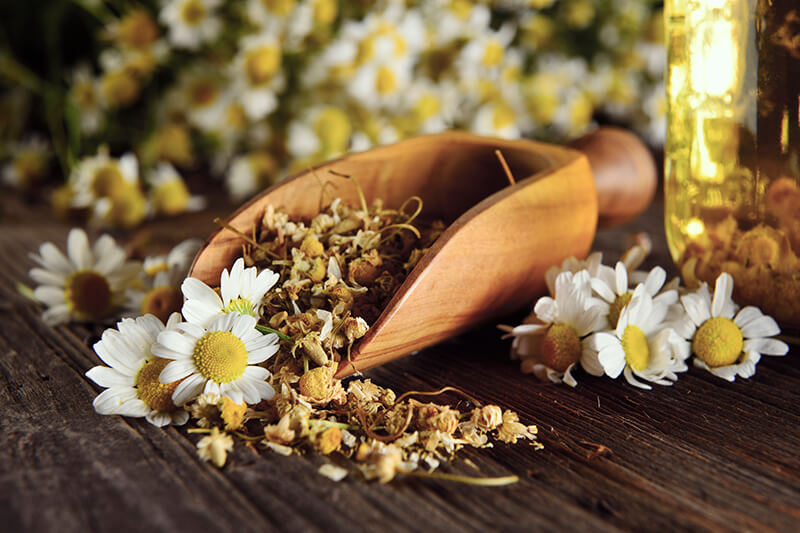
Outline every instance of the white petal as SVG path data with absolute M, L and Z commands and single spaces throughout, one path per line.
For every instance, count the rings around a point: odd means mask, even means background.
M 170 424 L 172 421 L 172 417 L 170 414 L 156 411 L 150 411 L 145 417 L 148 422 L 157 427 L 163 427 Z
M 194 351 L 196 342 L 192 339 L 174 330 L 165 330 L 158 335 L 157 344 L 166 349 L 178 354 L 191 355 Z
M 63 287 L 66 280 L 66 275 L 63 273 L 56 272 L 39 268 L 32 268 L 29 272 L 29 276 L 37 283 L 41 285 L 48 285 L 58 287 Z
M 100 386 L 108 388 L 113 387 L 133 387 L 135 383 L 135 377 L 133 376 L 125 375 L 111 368 L 100 366 L 96 366 L 86 372 L 86 376 L 91 379 Z
M 745 351 L 749 351 L 756 352 L 761 354 L 777 356 L 782 356 L 788 354 L 789 347 L 787 344 L 779 340 L 770 338 L 758 338 L 756 339 L 749 339 L 745 341 L 744 346 Z
M 241 315 L 236 317 L 233 323 L 231 331 L 235 336 L 241 339 L 249 333 L 254 332 L 257 321 L 255 317 L 248 315 Z
M 752 306 L 748 306 L 743 308 L 739 311 L 734 319 L 735 324 L 741 329 L 760 317 L 764 316 L 762 312 L 756 307 Z
M 582 353 L 580 359 L 580 365 L 588 374 L 595 376 L 602 376 L 604 373 L 604 369 L 599 360 L 598 352 L 590 348 L 585 340 L 584 340 Z
M 712 316 L 709 308 L 703 298 L 696 294 L 688 294 L 681 297 L 681 299 L 687 314 L 697 328 Z
M 206 334 L 206 330 L 201 326 L 195 323 L 187 322 L 180 322 L 168 327 L 167 329 L 174 329 L 183 333 L 189 337 L 193 339 L 199 339 Z M 178 318 L 180 318 L 180 313 L 175 313 L 172 315 L 177 315 Z
M 607 302 L 613 303 L 616 297 L 612 289 L 602 280 L 598 278 L 592 278 L 591 282 L 591 286 L 594 291 L 603 299 Z
M 628 383 L 638 388 L 651 391 L 652 387 L 643 383 L 642 383 L 635 379 L 631 371 L 630 367 L 625 366 L 623 373 L 625 378 Z
M 724 316 L 722 314 L 731 298 L 733 290 L 733 279 L 731 275 L 727 273 L 722 273 L 717 279 L 711 307 L 711 315 L 714 317 Z
M 63 304 L 65 303 L 65 297 L 63 289 L 51 286 L 39 286 L 34 289 L 34 297 L 39 301 L 48 306 L 53 306 Z
M 555 300 L 549 297 L 541 297 L 536 303 L 534 307 L 534 311 L 537 317 L 544 323 L 549 324 L 556 320 L 558 313 L 558 309 Z
M 206 382 L 206 379 L 202 376 L 198 374 L 193 374 L 188 377 L 179 383 L 172 395 L 172 400 L 176 405 L 180 406 L 194 399 L 202 392 Z
M 598 359 L 608 377 L 617 378 L 626 366 L 625 355 L 621 345 L 618 346 L 611 345 L 598 352 Z
M 244 375 L 235 382 L 235 386 L 242 394 L 245 403 L 250 405 L 258 403 L 261 399 L 258 389 L 256 385 L 257 381 L 255 380 L 251 380 Z M 222 386 L 220 390 L 224 390 Z
M 93 259 L 89 244 L 88 238 L 85 232 L 79 228 L 74 228 L 68 233 L 67 244 L 67 249 L 70 260 L 74 263 L 78 270 L 88 269 L 93 266 Z
M 619 344 L 619 339 L 611 333 L 607 332 L 598 332 L 588 337 L 586 343 L 594 350 L 598 352 L 611 345 Z
M 53 306 L 42 313 L 42 319 L 47 325 L 54 326 L 64 324 L 70 321 L 71 315 L 68 307 L 64 304 L 61 305 Z
M 97 413 L 104 415 L 120 414 L 119 412 L 122 405 L 127 401 L 132 400 L 137 398 L 137 391 L 131 387 L 113 387 L 107 389 L 99 394 L 93 401 L 93 405 Z
M 655 267 L 649 273 L 644 283 L 646 290 L 651 296 L 655 296 L 664 284 L 666 277 L 666 271 L 660 267 Z
M 627 270 L 623 262 L 617 262 L 615 269 L 615 291 L 617 295 L 621 295 L 628 291 L 628 279 Z
M 765 315 L 749 322 L 746 326 L 742 328 L 742 333 L 745 338 L 753 338 L 770 337 L 780 333 L 780 329 L 775 321 L 772 317 Z
M 704 362 L 696 357 L 693 360 L 694 366 L 704 369 L 716 376 L 731 382 L 735 381 L 736 373 L 737 375 L 736 365 L 731 365 L 723 367 L 711 368 Z
M 577 386 L 577 382 L 572 375 L 572 371 L 575 365 L 574 363 L 568 366 L 564 373 L 563 378 L 563 382 L 569 386 L 573 388 Z
M 172 413 L 172 424 L 179 426 L 185 424 L 189 419 L 189 413 L 184 410 L 177 410 Z
M 195 278 L 186 278 L 181 285 L 181 291 L 188 300 L 196 300 L 205 303 L 220 310 L 223 306 L 222 301 L 215 291 L 210 287 L 201 281 Z
M 196 367 L 192 359 L 184 359 L 180 360 L 175 360 L 167 364 L 161 372 L 159 376 L 159 381 L 165 384 L 174 382 L 184 378 L 196 371 Z
M 51 242 L 45 242 L 40 247 L 40 256 L 31 254 L 31 257 L 45 269 L 66 275 L 75 270 L 75 267 L 63 253 Z
M 129 417 L 144 417 L 152 410 L 140 399 L 136 398 L 122 404 L 118 410 L 117 414 Z
M 237 386 L 237 382 L 230 382 L 230 383 L 219 384 L 220 396 L 226 397 L 230 399 L 237 404 L 246 403 L 244 399 L 244 395 L 241 389 Z
M 248 354 L 248 364 L 257 364 L 262 362 L 270 358 L 278 351 L 279 347 L 276 343 L 272 345 L 266 346 L 250 352 Z

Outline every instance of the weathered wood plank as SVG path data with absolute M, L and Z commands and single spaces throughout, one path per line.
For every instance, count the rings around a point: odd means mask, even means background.
M 538 424 L 545 450 L 505 445 L 462 453 L 480 470 L 459 459 L 449 469 L 469 475 L 520 475 L 520 484 L 493 490 L 407 478 L 386 486 L 349 480 L 336 484 L 315 473 L 326 459 L 314 455 L 287 458 L 238 445 L 222 472 L 197 459 L 194 444 L 200 437 L 175 429 L 159 430 L 142 421 L 95 415 L 90 403 L 97 392 L 82 374 L 99 361 L 89 347 L 99 331 L 79 326 L 51 328 L 40 322 L 36 308 L 13 290 L 15 281 L 25 281 L 31 263 L 26 254 L 45 240 L 63 242 L 67 228 L 34 210 L 5 209 L 0 234 L 0 522 L 7 531 L 189 529 L 212 531 L 280 529 L 309 531 L 361 529 L 387 531 L 426 530 L 660 530 L 796 530 L 800 520 L 800 370 L 794 349 L 788 358 L 763 358 L 755 379 L 729 384 L 693 368 L 674 386 L 643 393 L 620 382 L 580 375 L 578 389 L 541 383 L 520 373 L 507 355 L 508 345 L 491 325 L 368 373 L 374 380 L 398 390 L 433 389 L 451 383 L 468 390 L 482 401 L 498 403 L 518 411 L 525 422 Z M 647 264 L 668 264 L 661 227 L 658 205 L 632 226 L 652 231 L 656 250 Z M 602 232 L 597 239 L 610 260 L 624 250 L 626 229 Z

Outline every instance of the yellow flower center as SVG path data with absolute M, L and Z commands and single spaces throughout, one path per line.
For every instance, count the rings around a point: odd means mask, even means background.
M 110 196 L 111 203 L 111 207 L 106 217 L 107 222 L 114 226 L 126 228 L 130 228 L 139 224 L 145 217 L 147 213 L 147 199 L 137 184 L 125 184 L 124 188 Z
M 313 17 L 316 24 L 321 25 L 328 25 L 334 21 L 338 13 L 338 5 L 336 1 L 332 0 L 315 0 L 313 7 Z
M 190 194 L 184 182 L 180 179 L 174 179 L 163 183 L 151 191 L 151 201 L 154 209 L 158 214 L 173 215 L 177 215 L 182 213 L 186 210 L 187 204 L 190 198 Z
M 249 315 L 255 317 L 256 315 L 253 309 L 253 305 L 248 299 L 244 298 L 238 298 L 233 300 L 232 300 L 222 309 L 222 313 L 236 312 L 242 315 Z
M 610 305 L 607 317 L 608 327 L 611 329 L 615 329 L 618 323 L 620 314 L 632 299 L 632 292 L 629 291 L 621 295 L 618 295 Z
M 292 12 L 294 8 L 295 2 L 294 0 L 262 0 L 262 3 L 267 10 L 274 14 L 278 15 L 285 16 Z
M 482 63 L 485 67 L 490 68 L 499 65 L 503 58 L 504 51 L 502 45 L 496 41 L 491 41 L 486 45 L 482 59 Z
M 162 371 L 171 360 L 155 357 L 145 363 L 138 372 L 135 381 L 135 385 L 138 391 L 139 397 L 151 410 L 168 413 L 175 411 L 177 407 L 172 400 L 172 394 L 182 380 L 175 381 L 167 384 L 164 384 L 159 381 L 159 377 Z
M 229 106 L 226 111 L 226 122 L 233 130 L 243 130 L 247 125 L 247 116 L 241 104 L 237 102 L 230 105 Z
M 258 187 L 263 187 L 272 182 L 278 169 L 276 161 L 270 155 L 260 152 L 249 154 L 248 159 Z
M 743 348 L 743 335 L 738 326 L 732 320 L 722 317 L 713 317 L 704 322 L 696 332 L 692 344 L 692 348 L 695 354 L 710 367 L 726 366 L 734 363 L 738 360 Z
M 73 86 L 72 91 L 73 97 L 77 105 L 81 109 L 94 109 L 97 105 L 97 96 L 94 87 L 90 81 L 82 81 Z
M 65 301 L 71 313 L 83 320 L 99 320 L 107 317 L 111 310 L 112 306 L 111 290 L 108 282 L 105 277 L 93 270 L 86 269 L 74 272 L 67 277 L 65 284 Z
M 157 158 L 171 162 L 179 166 L 185 167 L 191 165 L 193 160 L 192 146 L 192 142 L 189 130 L 185 125 L 177 123 L 169 123 L 160 128 L 156 133 L 155 140 L 155 150 Z
M 625 329 L 622 337 L 621 342 L 625 355 L 626 362 L 634 369 L 638 371 L 644 370 L 648 367 L 650 360 L 650 354 L 649 345 L 646 336 L 639 327 L 632 325 L 628 325 Z
M 351 125 L 347 115 L 338 108 L 328 107 L 321 112 L 317 118 L 314 125 L 314 129 L 321 141 L 323 151 L 328 154 L 344 152 L 348 145 L 351 134 Z
M 110 72 L 104 75 L 101 82 L 102 90 L 106 100 L 111 107 L 125 107 L 131 104 L 138 98 L 141 88 L 141 84 L 137 76 L 132 72 L 127 69 L 123 69 Z
M 250 85 L 257 87 L 265 85 L 270 82 L 273 76 L 278 70 L 281 64 L 281 56 L 280 51 L 277 47 L 271 46 L 265 46 L 249 51 L 245 60 L 245 69 Z
M 144 267 L 144 271 L 147 276 L 154 277 L 159 273 L 169 271 L 169 266 L 165 260 L 162 262 L 151 264 L 148 266 Z
M 182 5 L 181 15 L 184 21 L 185 22 L 190 25 L 195 25 L 201 22 L 206 16 L 206 7 L 200 0 L 189 0 Z
M 195 107 L 206 107 L 216 101 L 219 92 L 219 88 L 212 80 L 197 80 L 189 87 L 190 104 Z
M 569 324 L 563 323 L 554 323 L 548 329 L 544 337 L 542 344 L 542 361 L 547 367 L 560 372 L 564 372 L 572 364 L 579 360 L 581 353 L 581 345 L 579 337 L 574 327 Z
M 414 113 L 416 118 L 419 122 L 423 122 L 438 114 L 441 108 L 441 104 L 438 98 L 432 94 L 424 95 L 418 100 L 414 109 Z
M 92 193 L 97 197 L 106 197 L 111 196 L 118 192 L 125 187 L 125 181 L 116 163 L 108 163 L 97 169 L 91 182 Z
M 500 130 L 514 123 L 514 119 L 515 117 L 513 109 L 505 103 L 499 103 L 494 106 L 493 125 L 495 129 Z
M 393 71 L 388 66 L 383 66 L 378 69 L 376 74 L 375 87 L 378 93 L 384 95 L 395 92 L 397 85 L 397 80 Z
M 248 353 L 243 342 L 231 332 L 223 331 L 217 331 L 208 333 L 198 340 L 193 353 L 192 359 L 201 376 L 216 383 L 227 383 L 238 379 L 244 372 L 247 366 Z
M 154 42 L 158 37 L 158 28 L 155 22 L 149 14 L 144 10 L 136 10 L 123 17 L 120 21 L 118 32 L 118 38 L 121 44 L 134 48 L 145 48 Z
M 473 9 L 473 3 L 467 0 L 453 0 L 449 5 L 449 10 L 453 13 L 459 18 L 465 21 L 469 19 Z
M 182 294 L 177 288 L 169 286 L 161 286 L 151 289 L 146 295 L 142 302 L 140 310 L 142 315 L 149 313 L 154 315 L 165 324 L 171 313 L 180 311 L 183 303 L 183 298 Z
M 20 177 L 20 185 L 30 185 L 39 179 L 45 173 L 45 163 L 44 156 L 37 151 L 33 150 L 30 150 L 20 153 L 13 163 Z

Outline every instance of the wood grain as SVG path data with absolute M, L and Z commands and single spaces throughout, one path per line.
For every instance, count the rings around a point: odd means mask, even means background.
M 226 468 L 219 470 L 198 460 L 193 447 L 199 437 L 174 428 L 159 430 L 143 421 L 95 415 L 90 403 L 98 390 L 84 379 L 84 371 L 99 362 L 89 347 L 100 332 L 79 326 L 52 328 L 40 322 L 37 309 L 12 289 L 15 281 L 27 282 L 28 253 L 45 239 L 63 243 L 68 228 L 49 220 L 47 210 L 21 209 L 6 195 L 0 201 L 0 269 L 0 525 L 8 532 L 135 531 L 461 531 L 796 531 L 800 518 L 800 367 L 795 346 L 786 358 L 764 357 L 754 378 L 730 384 L 693 368 L 676 385 L 643 392 L 614 381 L 579 374 L 577 389 L 542 383 L 520 373 L 508 356 L 508 347 L 492 324 L 367 372 L 373 380 L 397 390 L 435 389 L 445 384 L 460 386 L 482 400 L 517 410 L 525 423 L 538 423 L 545 450 L 503 445 L 483 450 L 467 450 L 447 469 L 468 475 L 520 475 L 520 483 L 497 490 L 402 478 L 386 486 L 349 479 L 337 484 L 317 475 L 316 468 L 328 459 L 313 455 L 287 458 L 264 452 L 260 456 L 238 443 Z M 669 266 L 663 235 L 663 215 L 658 202 L 635 225 L 623 230 L 600 230 L 595 243 L 611 262 L 623 251 L 628 230 L 649 230 L 654 239 L 654 253 L 647 264 Z M 173 218 L 158 228 L 183 232 L 187 224 Z M 519 320 L 523 312 L 503 318 L 510 324 Z M 609 451 L 597 454 L 600 444 Z

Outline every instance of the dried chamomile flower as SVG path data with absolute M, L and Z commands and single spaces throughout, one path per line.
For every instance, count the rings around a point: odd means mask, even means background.
M 503 421 L 497 432 L 497 438 L 504 442 L 514 444 L 520 439 L 527 439 L 533 441 L 532 444 L 542 446 L 536 441 L 538 430 L 537 426 L 527 426 L 519 422 L 519 418 L 517 414 L 512 411 L 505 411 L 503 414 Z
M 199 457 L 206 461 L 210 461 L 220 469 L 225 465 L 227 458 L 227 454 L 232 451 L 234 442 L 231 436 L 214 427 L 209 434 L 201 439 L 197 444 L 197 452 Z
M 318 472 L 322 475 L 335 482 L 341 481 L 349 475 L 349 471 L 341 467 L 334 465 L 330 463 L 325 464 L 320 466 Z
M 731 298 L 733 290 L 733 278 L 729 273 L 722 273 L 717 280 L 713 296 L 709 292 L 705 283 L 695 292 L 682 296 L 681 301 L 686 313 L 683 319 L 672 324 L 680 336 L 691 341 L 691 348 L 695 356 L 694 365 L 731 382 L 738 376 L 744 378 L 752 377 L 756 371 L 756 366 L 762 355 L 784 356 L 788 351 L 788 344 L 771 337 L 781 332 L 774 319 L 763 314 L 758 308 L 751 306 L 745 307 L 737 312 L 737 307 Z

